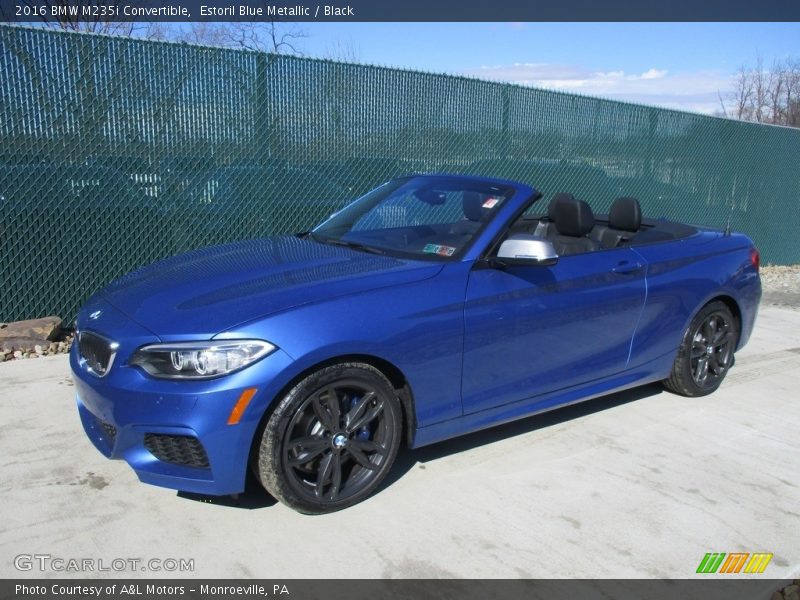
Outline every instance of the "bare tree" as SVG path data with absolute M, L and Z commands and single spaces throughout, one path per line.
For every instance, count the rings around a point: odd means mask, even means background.
M 785 84 L 782 105 L 785 111 L 785 124 L 794 127 L 800 127 L 800 59 L 788 59 L 785 63 Z
M 359 48 L 353 42 L 351 38 L 345 41 L 339 39 L 328 45 L 323 57 L 330 60 L 354 63 L 360 62 L 361 58 Z
M 748 119 L 749 115 L 749 108 L 751 105 L 751 99 L 753 95 L 753 82 L 748 67 L 741 66 L 736 75 L 734 91 L 730 94 L 734 103 L 733 114 L 734 118 L 741 119 Z M 725 106 L 723 102 L 723 110 L 725 110 Z
M 298 48 L 297 44 L 300 39 L 307 37 L 305 31 L 295 28 L 281 29 L 278 23 L 272 21 L 268 23 L 266 28 L 269 42 L 272 45 L 266 49 L 273 52 L 280 53 L 288 53 L 302 56 L 302 52 Z
M 786 79 L 783 67 L 776 61 L 775 61 L 766 78 L 766 84 L 765 98 L 769 116 L 771 122 L 782 122 L 784 117 L 784 107 L 782 106 L 783 90 L 786 84 Z
M 751 75 L 753 82 L 754 103 L 753 104 L 753 120 L 760 123 L 769 122 L 771 118 L 767 111 L 768 81 L 768 76 L 765 72 L 763 64 L 763 59 L 759 56 L 756 63 L 756 67 L 752 71 Z
M 104 0 L 85 0 L 79 7 L 64 0 L 21 0 L 20 4 L 35 10 L 36 18 L 35 24 L 47 28 L 56 29 L 149 39 L 164 39 L 164 28 L 162 24 L 142 21 L 130 22 L 109 21 L 105 19 L 102 12 L 108 3 Z M 77 9 L 88 9 L 91 14 L 87 17 L 78 13 Z
M 167 39 L 174 41 L 179 41 L 192 44 L 211 46 L 225 46 L 226 40 L 226 35 L 224 31 L 224 23 L 208 22 L 192 22 L 186 27 L 176 28 L 170 29 Z
M 734 78 L 733 89 L 727 94 L 719 94 L 722 115 L 742 120 L 800 127 L 800 59 L 790 58 L 782 61 L 776 60 L 769 69 L 765 68 L 762 58 L 758 57 L 754 66 L 741 65 Z
M 307 37 L 306 32 L 293 24 L 272 20 L 264 22 L 193 22 L 185 24 L 133 21 L 128 22 L 110 21 L 103 16 L 102 9 L 107 4 L 106 0 L 83 0 L 80 9 L 87 7 L 96 9 L 97 16 L 83 16 L 70 10 L 68 0 L 21 0 L 22 4 L 36 10 L 36 25 L 46 28 L 95 33 L 125 37 L 174 41 L 227 48 L 244 49 L 302 56 L 300 42 Z M 268 4 L 263 2 L 265 13 Z
M 192 22 L 184 31 L 176 31 L 171 39 L 184 42 L 228 48 L 233 48 L 303 56 L 299 41 L 307 37 L 306 32 L 291 24 L 273 21 L 263 22 Z

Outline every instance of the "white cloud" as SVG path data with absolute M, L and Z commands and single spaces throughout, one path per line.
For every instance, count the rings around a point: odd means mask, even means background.
M 652 68 L 642 74 L 641 77 L 643 79 L 659 79 L 665 77 L 669 71 Z
M 720 109 L 718 93 L 731 89 L 731 77 L 716 71 L 672 72 L 654 67 L 640 73 L 627 73 L 621 70 L 593 71 L 580 66 L 537 63 L 517 63 L 512 65 L 486 66 L 468 70 L 466 74 L 488 79 L 583 94 L 706 113 L 712 113 Z

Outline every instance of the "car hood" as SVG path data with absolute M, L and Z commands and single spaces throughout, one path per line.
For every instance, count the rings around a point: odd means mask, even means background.
M 154 263 L 118 279 L 99 292 L 99 296 L 162 339 L 169 340 L 210 337 L 243 323 L 300 305 L 388 286 L 418 281 L 431 277 L 441 270 L 443 264 L 381 256 L 293 237 L 279 237 L 245 241 L 202 249 Z

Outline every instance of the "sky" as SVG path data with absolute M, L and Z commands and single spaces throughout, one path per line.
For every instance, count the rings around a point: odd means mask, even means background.
M 766 64 L 792 56 L 800 59 L 800 23 L 304 23 L 298 26 L 308 35 L 299 44 L 304 55 L 343 59 L 364 63 L 471 76 L 705 113 L 714 113 L 720 110 L 719 94 L 726 95 L 731 88 L 733 74 L 743 64 L 753 64 L 760 55 Z

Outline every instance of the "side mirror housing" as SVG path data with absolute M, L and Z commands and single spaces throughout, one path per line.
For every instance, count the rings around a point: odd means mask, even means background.
M 498 251 L 495 262 L 503 266 L 551 266 L 557 264 L 558 256 L 553 245 L 548 239 L 527 234 L 515 234 L 503 241 Z

